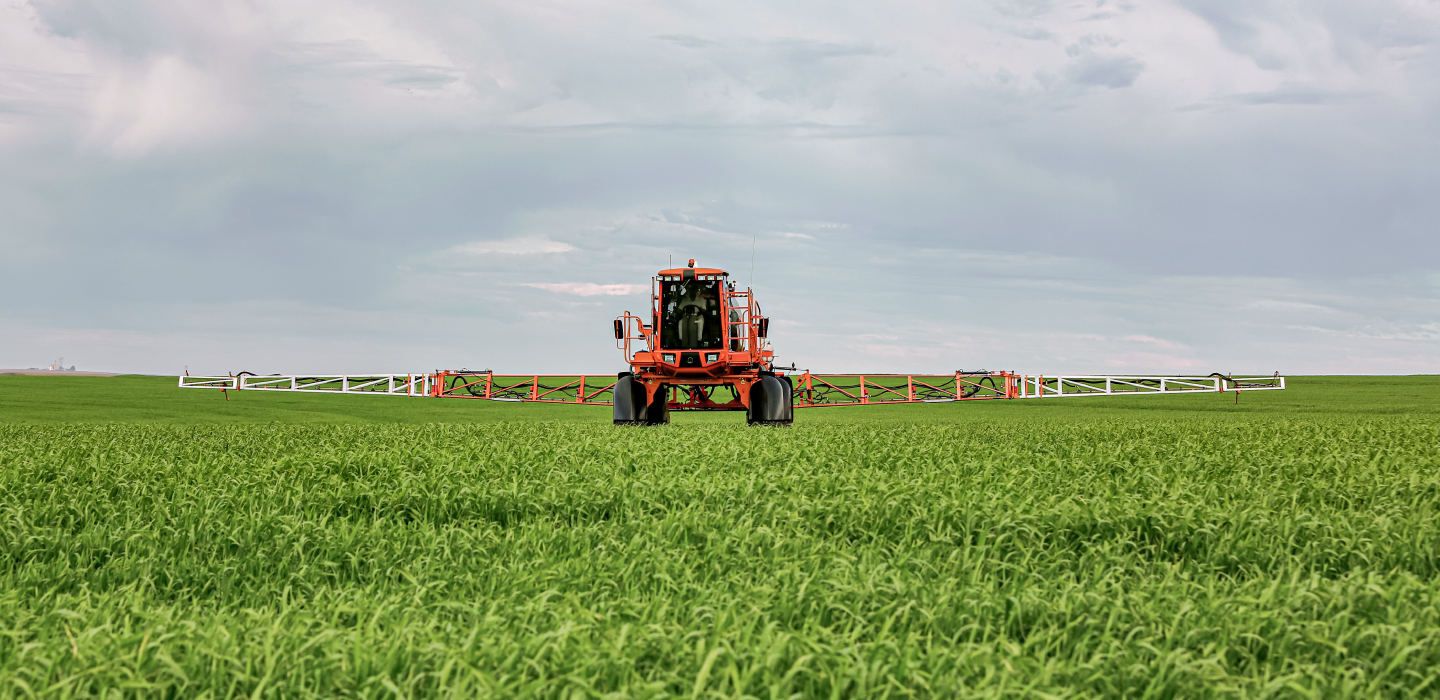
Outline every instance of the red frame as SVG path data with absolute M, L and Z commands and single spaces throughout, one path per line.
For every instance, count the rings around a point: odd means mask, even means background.
M 768 323 L 750 289 L 732 289 L 726 270 L 688 267 L 662 270 L 652 278 L 649 320 L 627 310 L 616 319 L 616 341 L 635 380 L 646 389 L 646 402 L 651 404 L 662 387 L 669 391 L 668 402 L 670 410 L 746 410 L 750 404 L 750 389 L 766 374 L 787 376 L 774 370 L 774 354 L 764 336 Z M 956 372 L 952 375 L 900 375 L 882 374 L 822 375 L 805 372 L 791 375 L 795 408 L 1018 398 L 1020 386 L 1019 376 L 1008 372 Z M 613 405 L 613 377 L 598 381 L 584 375 L 504 375 L 463 371 L 438 371 L 429 393 L 434 396 L 587 405 Z M 659 348 L 660 288 L 665 282 L 691 280 L 720 282 L 721 318 L 726 319 L 725 343 L 718 349 L 687 350 Z M 684 351 L 700 354 L 701 366 L 683 368 L 678 361 Z M 714 392 L 720 387 L 730 387 L 734 398 L 716 402 Z
M 652 277 L 650 323 L 627 310 L 617 320 L 621 326 L 616 342 L 638 383 L 646 389 L 646 402 L 653 402 L 656 392 L 665 386 L 672 392 L 669 403 L 672 410 L 746 410 L 750 402 L 750 388 L 760 380 L 763 372 L 772 374 L 774 353 L 767 348 L 761 331 L 769 326 L 749 288 L 742 290 L 732 288 L 728 272 L 715 268 L 686 267 L 663 270 Z M 720 315 L 725 321 L 724 343 L 721 348 L 704 350 L 659 348 L 660 287 L 668 281 L 719 281 L 721 302 Z M 724 403 L 715 402 L 706 392 L 706 387 L 732 387 L 736 398 Z M 682 367 L 679 362 L 682 352 L 699 354 L 700 367 Z M 644 349 L 634 351 L 632 343 L 644 342 Z

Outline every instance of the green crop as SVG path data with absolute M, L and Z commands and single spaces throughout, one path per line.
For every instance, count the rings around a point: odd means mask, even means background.
M 1436 696 L 1440 687 L 1440 432 L 1428 379 L 1399 406 L 1370 395 L 1358 411 L 1321 391 L 1221 397 L 1158 397 L 799 412 L 793 429 L 746 429 L 734 415 L 680 416 L 671 427 L 616 429 L 588 408 L 568 423 L 487 403 L 378 397 L 236 397 L 154 391 L 154 411 L 175 397 L 238 412 L 270 401 L 337 400 L 365 411 L 455 411 L 477 423 L 235 424 L 25 422 L 48 409 L 42 399 L 5 397 L 17 384 L 0 384 L 0 694 L 19 696 L 307 697 L 312 696 L 959 697 L 978 696 L 1243 697 Z

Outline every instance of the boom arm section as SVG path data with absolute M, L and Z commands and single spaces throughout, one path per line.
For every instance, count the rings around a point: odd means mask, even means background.
M 1233 377 L 1229 376 L 1038 375 L 982 371 L 935 375 L 866 374 L 818 374 L 807 371 L 791 375 L 796 408 L 1008 399 L 1040 399 L 1109 396 L 1137 396 L 1284 390 L 1287 382 L 1284 376 Z M 429 373 L 346 375 L 279 375 L 179 376 L 179 388 L 456 398 L 605 406 L 612 405 L 615 375 L 542 374 L 502 375 L 487 371 L 439 370 Z M 668 400 L 671 410 L 711 410 L 732 408 L 733 401 L 719 385 L 703 387 L 670 386 Z

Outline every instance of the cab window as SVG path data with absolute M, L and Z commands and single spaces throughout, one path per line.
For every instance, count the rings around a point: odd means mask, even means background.
M 710 349 L 722 347 L 723 336 L 719 281 L 713 280 L 694 280 L 690 281 L 667 281 L 663 283 L 661 298 L 661 347 L 665 349 Z

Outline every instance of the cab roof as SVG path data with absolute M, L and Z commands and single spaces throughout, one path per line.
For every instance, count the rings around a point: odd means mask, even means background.
M 708 268 L 698 267 L 692 268 L 686 267 L 669 269 L 659 271 L 656 275 L 665 276 L 680 276 L 686 271 L 691 271 L 698 275 L 713 275 L 728 276 L 728 272 L 717 268 Z

